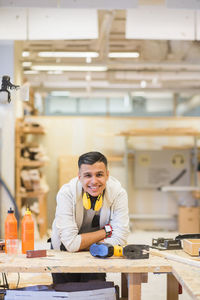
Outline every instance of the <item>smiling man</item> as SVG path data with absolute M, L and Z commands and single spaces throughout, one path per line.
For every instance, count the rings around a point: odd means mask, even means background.
M 105 156 L 99 152 L 89 152 L 80 156 L 78 162 L 79 171 L 78 177 L 74 178 L 68 183 L 63 185 L 59 191 L 57 197 L 57 203 L 55 219 L 52 228 L 52 248 L 72 252 L 87 250 L 91 244 L 101 241 L 114 245 L 125 245 L 128 237 L 129 229 L 128 202 L 127 193 L 122 187 L 119 181 L 113 177 L 109 176 L 109 172 L 107 168 L 107 160 Z M 87 281 L 93 279 L 100 279 L 105 280 L 105 274 L 79 274 L 53 274 L 53 281 L 56 283 L 71 281 Z

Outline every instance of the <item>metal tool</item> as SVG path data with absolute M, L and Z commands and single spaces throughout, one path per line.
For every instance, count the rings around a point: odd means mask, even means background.
M 173 250 L 182 249 L 181 241 L 179 240 L 174 239 L 170 238 L 164 238 L 160 237 L 162 238 L 156 238 L 158 239 L 153 238 L 152 240 L 152 244 L 151 248 L 154 248 L 160 250 Z

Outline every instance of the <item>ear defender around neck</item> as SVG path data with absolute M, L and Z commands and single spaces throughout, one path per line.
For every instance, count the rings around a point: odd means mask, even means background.
M 84 208 L 88 210 L 92 208 L 92 204 L 91 202 L 90 195 L 86 192 L 84 192 L 83 196 L 82 200 L 83 198 L 83 204 Z M 98 211 L 100 210 L 102 206 L 103 200 L 102 194 L 100 194 L 97 198 L 94 205 L 93 209 L 94 211 Z

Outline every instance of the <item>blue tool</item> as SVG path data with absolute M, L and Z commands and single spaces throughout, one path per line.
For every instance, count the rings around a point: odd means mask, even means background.
M 95 257 L 104 258 L 113 256 L 114 252 L 114 247 L 111 245 L 106 243 L 98 242 L 100 243 L 95 243 L 91 245 L 89 250 L 90 250 L 91 255 Z

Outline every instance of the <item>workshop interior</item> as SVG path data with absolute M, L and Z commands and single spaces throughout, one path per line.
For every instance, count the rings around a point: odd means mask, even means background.
M 1 0 L 0 7 L 0 299 L 22 299 L 22 287 L 37 286 L 37 299 L 58 299 L 62 296 L 55 291 L 40 290 L 39 286 L 52 285 L 51 275 L 46 272 L 13 271 L 9 264 L 17 256 L 29 259 L 31 267 L 34 260 L 45 261 L 51 248 L 50 238 L 56 207 L 56 195 L 62 186 L 78 175 L 78 156 L 89 151 L 99 151 L 107 157 L 109 173 L 120 181 L 128 195 L 129 221 L 130 231 L 127 246 L 113 245 L 102 242 L 92 244 L 88 252 L 89 258 L 97 262 L 121 260 L 147 264 L 152 256 L 175 264 L 172 268 L 179 285 L 178 295 L 165 298 L 167 275 L 160 275 L 158 285 L 153 271 L 148 280 L 137 294 L 122 296 L 122 284 L 117 269 L 107 271 L 109 280 L 115 283 L 110 286 L 98 286 L 93 294 L 80 290 L 75 298 L 68 291 L 65 299 L 121 299 L 164 300 L 181 300 L 200 299 L 200 291 L 196 284 L 178 273 L 186 266 L 188 275 L 193 267 L 199 279 L 200 255 L 200 73 L 200 5 L 199 0 L 109 0 L 95 0 L 7 1 Z M 22 249 L 21 238 L 26 217 L 31 222 L 33 235 L 29 238 L 27 251 Z M 23 299 L 35 299 L 34 290 L 27 289 Z M 10 238 L 6 225 L 11 220 L 16 223 Z M 132 272 L 128 267 L 122 269 L 122 273 Z M 97 294 L 101 288 L 106 294 Z M 166 272 L 172 273 L 170 264 Z M 5 272 L 1 267 L 5 262 Z

